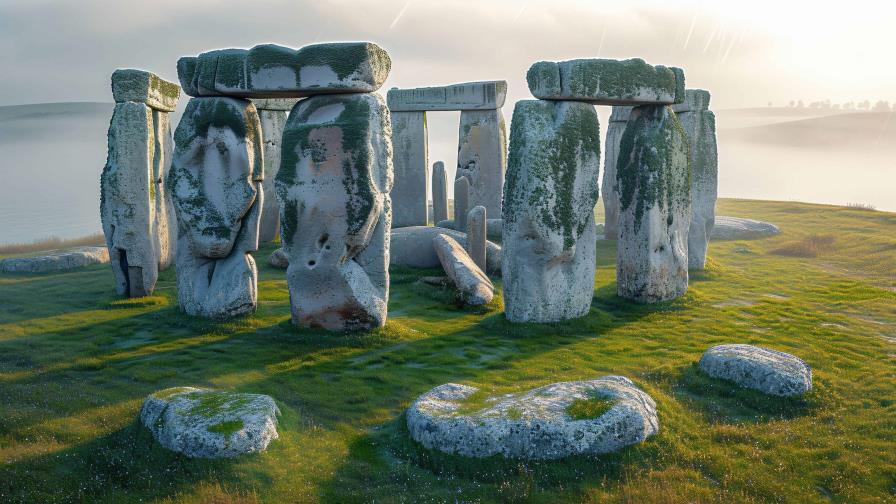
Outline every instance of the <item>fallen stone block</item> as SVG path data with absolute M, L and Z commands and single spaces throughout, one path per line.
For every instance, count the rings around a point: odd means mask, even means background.
M 441 263 L 432 245 L 432 239 L 441 234 L 445 234 L 455 240 L 463 247 L 467 247 L 467 237 L 465 233 L 438 227 L 413 226 L 392 229 L 390 244 L 390 265 L 417 268 L 439 268 Z M 501 246 L 489 241 L 485 244 L 487 248 L 486 261 L 486 272 L 491 275 L 500 272 L 502 252 Z
M 96 264 L 104 264 L 109 262 L 109 256 L 108 249 L 104 247 L 77 247 L 71 249 L 52 251 L 37 256 L 0 259 L 0 272 L 9 273 L 40 273 L 69 270 Z
M 714 220 L 714 225 L 712 230 L 711 239 L 716 240 L 748 240 L 764 238 L 780 234 L 780 230 L 776 225 L 766 222 L 751 219 L 725 216 L 716 216 Z
M 699 368 L 709 376 L 732 381 L 743 387 L 754 389 L 770 395 L 783 396 L 798 396 L 810 391 L 812 387 L 812 370 L 806 363 L 794 355 L 765 348 L 742 344 L 727 344 L 712 347 L 705 352 L 699 362 Z
M 447 275 L 457 288 L 461 299 L 466 305 L 479 306 L 487 304 L 492 300 L 494 292 L 494 286 L 485 273 L 481 270 L 458 242 L 445 234 L 440 234 L 434 238 L 432 244 Z

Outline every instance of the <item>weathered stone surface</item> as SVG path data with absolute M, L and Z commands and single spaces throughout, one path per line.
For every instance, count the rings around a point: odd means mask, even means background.
M 179 230 L 176 261 L 178 300 L 182 310 L 191 315 L 220 318 L 254 312 L 257 301 L 257 269 L 251 253 L 257 250 L 260 214 L 263 203 L 263 150 L 260 121 L 254 105 L 243 99 L 207 97 L 191 99 L 175 133 L 176 149 L 168 183 L 178 218 Z
M 280 110 L 259 109 L 258 113 L 260 121 L 264 148 L 263 153 L 265 178 L 262 184 L 265 194 L 275 195 L 274 182 L 280 167 L 281 157 L 281 143 L 283 130 L 288 116 L 287 112 Z M 275 197 L 269 197 L 264 199 L 261 215 L 259 237 L 260 242 L 272 242 L 279 236 L 280 216 L 279 200 Z
M 116 103 L 135 102 L 142 103 L 153 109 L 165 112 L 172 112 L 176 108 L 180 93 L 180 87 L 176 84 L 165 80 L 153 73 L 135 69 L 116 69 L 111 76 L 113 96 Z
M 507 89 L 507 82 L 503 81 L 491 81 L 473 82 L 433 87 L 402 89 L 394 88 L 388 91 L 387 98 L 389 107 L 392 112 L 401 111 L 457 111 L 499 109 L 504 105 Z
M 129 101 L 116 104 L 108 132 L 108 157 L 101 176 L 101 196 L 100 215 L 119 294 L 133 297 L 149 295 L 154 291 L 159 271 L 167 268 L 171 263 L 174 252 L 177 226 L 173 214 L 173 203 L 165 184 L 171 165 L 173 143 L 168 113 L 153 109 L 142 103 Z
M 502 195 L 507 159 L 507 149 L 506 126 L 503 114 L 500 109 L 481 111 L 462 111 L 460 117 L 458 155 L 456 178 L 466 177 L 470 185 L 468 208 L 480 205 L 485 207 L 490 214 L 497 217 L 501 216 Z
M 710 97 L 709 92 L 697 89 L 688 89 L 685 94 L 686 98 L 682 112 L 676 114 L 688 138 L 691 164 L 691 212 L 688 236 L 688 263 L 690 269 L 704 269 L 707 251 L 715 219 L 715 207 L 718 189 L 718 154 L 714 113 L 707 109 Z
M 291 111 L 300 99 L 294 98 L 257 98 L 251 100 L 259 112 L 264 111 L 280 111 L 287 112 Z
M 52 251 L 36 256 L 0 259 L 0 272 L 9 273 L 40 273 L 67 270 L 97 264 L 109 263 L 108 249 L 104 247 L 77 247 L 71 249 Z
M 547 322 L 580 317 L 589 311 L 594 287 L 596 236 L 593 210 L 597 202 L 600 142 L 598 117 L 593 106 L 578 102 L 525 100 L 517 102 L 513 116 L 507 177 L 503 205 L 503 243 L 504 251 L 502 269 L 506 318 L 515 322 Z
M 434 222 L 438 222 L 448 218 L 447 171 L 446 173 L 443 161 L 438 161 L 433 164 L 432 181 L 433 209 L 433 218 Z
M 486 246 L 487 238 L 487 212 L 484 206 L 477 206 L 469 211 L 467 221 L 467 235 L 468 239 L 466 249 L 472 260 L 480 269 L 485 270 L 487 250 Z
M 389 286 L 389 240 L 392 216 L 390 194 L 393 177 L 391 131 L 389 112 L 382 97 L 376 94 L 345 94 L 313 97 L 302 101 L 290 114 L 283 136 L 283 161 L 275 183 L 281 206 L 281 240 L 290 262 L 287 272 L 293 323 L 300 326 L 340 330 L 367 329 L 384 325 L 386 321 Z
M 684 102 L 684 75 L 682 69 L 650 65 L 640 59 L 619 60 L 603 59 L 578 59 L 569 61 L 555 62 L 541 61 L 532 65 L 527 73 L 527 80 L 530 91 L 537 98 L 548 100 L 566 100 L 583 101 L 594 104 L 609 105 L 673 104 Z
M 496 219 L 488 218 L 486 221 L 486 227 L 487 231 L 486 234 L 489 239 L 497 240 L 501 241 L 503 234 L 503 219 Z M 448 229 L 455 229 L 454 220 L 452 219 L 445 219 L 447 220 L 438 221 L 436 224 L 437 227 Z
M 726 344 L 712 347 L 705 352 L 699 362 L 700 369 L 710 376 L 733 381 L 743 387 L 755 389 L 767 394 L 781 396 L 791 396 L 802 395 L 812 389 L 812 370 L 806 363 L 794 355 L 774 350 L 743 344 Z
M 776 225 L 766 222 L 750 219 L 726 216 L 715 216 L 711 237 L 714 240 L 744 240 L 759 239 L 776 235 L 780 233 L 780 229 Z
M 487 304 L 493 299 L 494 287 L 492 283 L 483 271 L 472 259 L 458 242 L 445 234 L 439 234 L 433 240 L 432 244 L 443 268 L 448 276 L 457 288 L 461 299 L 464 303 L 473 306 L 479 306 Z
M 684 294 L 688 286 L 688 265 L 687 236 L 691 209 L 690 196 L 690 161 L 688 155 L 688 140 L 677 118 L 668 106 L 641 106 L 633 109 L 620 145 L 617 179 L 620 195 L 619 235 L 617 243 L 617 292 L 619 296 L 643 303 L 651 303 L 673 299 Z
M 391 234 L 390 251 L 390 265 L 418 268 L 436 268 L 440 266 L 440 261 L 432 246 L 432 240 L 440 234 L 444 234 L 454 239 L 463 247 L 467 247 L 467 237 L 465 233 L 438 227 L 415 226 L 393 229 Z M 486 272 L 490 274 L 498 273 L 501 269 L 502 247 L 490 241 L 485 244 L 487 248 L 486 259 Z
M 616 175 L 616 166 L 618 162 L 618 153 L 620 144 L 632 107 L 628 106 L 613 106 L 605 142 L 605 157 L 604 170 L 601 187 L 601 198 L 603 202 L 605 213 L 604 238 L 614 240 L 618 239 L 619 191 Z
M 429 193 L 428 138 L 425 112 L 391 112 L 392 128 L 392 140 L 394 151 L 394 184 L 391 194 L 393 209 L 393 228 L 428 224 L 427 193 Z
M 140 410 L 140 421 L 150 430 L 157 441 L 166 448 L 192 458 L 230 458 L 245 454 L 264 451 L 271 441 L 278 438 L 277 421 L 280 411 L 272 398 L 265 395 L 218 391 L 188 387 L 177 387 L 163 390 L 148 396 Z
M 289 258 L 285 252 L 282 247 L 273 251 L 268 258 L 268 264 L 276 268 L 282 269 L 286 269 L 289 264 Z
M 303 97 L 321 94 L 344 93 L 370 93 L 380 88 L 391 70 L 391 61 L 385 50 L 371 42 L 313 44 L 297 50 L 272 44 L 259 45 L 249 49 L 223 49 L 200 54 L 197 58 L 185 57 L 178 62 L 178 75 L 185 92 L 194 96 L 214 96 L 223 95 L 253 98 Z
M 628 379 L 620 376 L 606 376 L 593 380 L 555 383 L 520 394 L 505 395 L 488 399 L 484 408 L 466 415 L 459 412 L 464 401 L 479 390 L 475 387 L 450 383 L 439 386 L 420 396 L 407 410 L 406 421 L 412 438 L 427 448 L 469 457 L 487 457 L 500 454 L 507 458 L 536 459 L 556 459 L 576 455 L 601 454 L 616 451 L 626 446 L 639 443 L 658 432 L 659 426 L 655 402 Z M 613 402 L 609 410 L 595 418 L 573 419 L 567 410 L 575 401 L 602 399 Z
M 470 191 L 469 179 L 465 177 L 460 177 L 455 179 L 454 190 L 454 211 L 455 217 L 454 221 L 456 230 L 466 233 L 467 228 L 467 224 L 466 220 L 468 215 Z

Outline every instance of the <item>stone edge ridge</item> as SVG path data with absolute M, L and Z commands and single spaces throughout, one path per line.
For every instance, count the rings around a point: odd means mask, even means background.
M 391 111 L 447 111 L 480 110 L 492 110 L 501 108 L 505 105 L 507 90 L 507 82 L 503 80 L 477 81 L 451 84 L 442 86 L 436 86 L 412 88 L 392 88 L 387 93 L 387 103 Z M 445 90 L 446 94 L 453 88 L 461 88 L 467 86 L 481 86 L 489 93 L 489 87 L 493 88 L 494 100 L 489 100 L 494 104 L 484 105 L 444 104 L 437 103 L 413 105 L 408 105 L 402 101 L 402 96 L 411 96 L 416 93 L 436 92 L 440 90 Z
M 116 103 L 134 102 L 142 103 L 151 108 L 164 112 L 174 112 L 180 96 L 181 88 L 178 84 L 164 79 L 152 72 L 139 69 L 123 68 L 118 68 L 112 74 L 110 79 L 113 98 Z

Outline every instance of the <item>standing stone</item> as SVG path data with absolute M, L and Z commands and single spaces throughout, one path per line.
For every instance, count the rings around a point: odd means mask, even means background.
M 506 318 L 514 322 L 548 322 L 581 317 L 590 309 L 594 286 L 596 241 L 594 210 L 598 197 L 598 181 L 600 146 L 599 122 L 594 106 L 579 102 L 524 100 L 516 103 L 511 125 L 510 148 L 506 185 L 504 190 L 503 253 L 502 271 Z
M 434 217 L 433 221 L 437 223 L 448 218 L 447 176 L 443 161 L 438 161 L 433 164 L 432 181 L 433 211 Z
M 697 89 L 690 89 L 685 91 L 685 103 L 672 106 L 688 138 L 690 147 L 691 173 L 691 217 L 688 238 L 688 264 L 690 269 L 704 269 L 708 246 L 715 222 L 715 206 L 718 189 L 718 154 L 715 127 L 715 117 L 713 112 L 708 110 L 710 95 L 708 91 Z
M 179 224 L 177 255 L 177 280 L 178 300 L 182 310 L 191 315 L 218 318 L 240 315 L 253 312 L 257 302 L 257 269 L 251 253 L 257 250 L 261 209 L 263 205 L 263 150 L 260 121 L 255 106 L 247 100 L 219 97 L 191 98 L 175 133 L 176 149 L 168 185 L 174 201 Z
M 460 177 L 455 180 L 454 191 L 454 211 L 455 215 L 454 224 L 454 229 L 464 233 L 467 233 L 467 219 L 469 203 L 470 189 L 469 180 L 465 177 Z
M 391 116 L 392 126 L 392 143 L 394 147 L 394 160 L 395 180 L 391 195 L 393 203 L 393 226 L 398 227 L 428 225 L 427 196 L 429 191 L 428 154 L 428 136 L 425 112 L 392 112 Z
M 687 237 L 690 215 L 690 165 L 687 137 L 672 109 L 665 106 L 640 106 L 633 109 L 621 142 L 617 167 L 617 181 L 620 193 L 619 238 L 617 244 L 617 291 L 619 296 L 643 303 L 652 303 L 673 299 L 684 294 L 688 286 L 688 266 Z
M 114 72 L 112 78 L 113 95 L 117 101 L 108 132 L 108 158 L 101 177 L 101 219 L 113 270 L 118 294 L 133 297 L 150 295 L 154 291 L 159 271 L 167 268 L 172 260 L 177 225 L 171 220 L 172 202 L 164 183 L 170 169 L 173 144 L 168 110 L 173 110 L 176 105 L 180 90 L 178 86 L 145 71 L 119 69 Z
M 283 135 L 283 158 L 276 182 L 277 193 L 281 204 L 281 241 L 290 261 L 287 272 L 293 323 L 305 327 L 322 327 L 329 330 L 351 330 L 381 327 L 386 322 L 389 287 L 389 241 L 391 225 L 392 151 L 389 112 L 381 96 L 375 94 L 316 95 L 299 103 L 289 116 Z
M 263 183 L 264 192 L 269 195 L 275 194 L 274 187 L 274 180 L 280 167 L 282 134 L 289 112 L 296 103 L 297 99 L 256 99 L 251 101 L 255 104 L 259 116 L 264 144 L 264 167 L 265 179 Z M 275 197 L 267 197 L 262 208 L 259 236 L 259 241 L 265 243 L 274 241 L 279 235 L 279 200 Z
M 490 215 L 501 216 L 501 204 L 507 158 L 506 124 L 501 109 L 492 110 L 462 111 L 460 115 L 458 155 L 456 178 L 465 177 L 470 181 L 470 206 L 484 206 Z
M 467 247 L 467 252 L 478 267 L 484 271 L 486 270 L 486 247 L 487 235 L 486 218 L 487 212 L 486 208 L 480 205 L 475 207 L 469 211 L 467 221 L 467 232 L 468 236 Z
M 619 192 L 616 177 L 616 165 L 618 161 L 618 155 L 619 145 L 627 123 L 632 107 L 628 106 L 613 106 L 606 138 L 604 172 L 601 187 L 601 194 L 605 212 L 605 238 L 614 240 L 618 238 Z

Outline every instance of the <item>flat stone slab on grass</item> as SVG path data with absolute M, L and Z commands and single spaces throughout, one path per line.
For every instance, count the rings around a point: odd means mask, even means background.
M 560 100 L 583 101 L 598 105 L 631 105 L 680 103 L 684 101 L 684 74 L 682 69 L 650 65 L 638 58 L 626 60 L 600 59 L 580 59 L 557 62 L 543 61 L 533 64 L 527 72 L 527 80 L 530 91 L 536 98 L 548 100 Z
M 109 256 L 107 247 L 79 247 L 71 249 L 52 251 L 39 256 L 0 259 L 0 271 L 8 273 L 14 272 L 39 273 L 68 270 L 95 264 L 104 264 L 109 262 Z
M 503 219 L 498 218 L 496 219 L 486 218 L 486 232 L 488 238 L 501 240 L 503 231 Z M 446 220 L 441 220 L 436 223 L 436 227 L 455 230 L 454 219 L 444 219 Z
M 494 291 L 494 286 L 485 273 L 481 270 L 458 242 L 445 234 L 441 234 L 433 238 L 433 246 L 446 273 L 457 288 L 464 303 L 473 306 L 479 306 L 487 304 L 493 299 Z
M 443 86 L 405 89 L 392 89 L 388 91 L 387 102 L 391 111 L 444 111 L 497 109 L 503 107 L 506 98 L 507 88 L 506 80 L 463 83 Z
M 440 234 L 445 234 L 458 242 L 462 247 L 466 248 L 467 244 L 466 234 L 458 231 L 437 227 L 419 226 L 393 228 L 391 232 L 390 255 L 390 265 L 417 268 L 440 268 L 441 264 L 432 244 L 433 238 Z M 502 250 L 501 246 L 489 241 L 485 244 L 487 248 L 486 259 L 486 272 L 490 274 L 501 271 Z
M 151 108 L 166 112 L 173 112 L 177 105 L 180 93 L 180 88 L 177 84 L 163 79 L 153 73 L 136 69 L 116 69 L 111 76 L 113 96 L 116 103 L 122 103 L 130 101 L 142 103 Z
M 412 438 L 427 448 L 469 457 L 481 458 L 500 454 L 508 458 L 537 459 L 555 459 L 576 455 L 609 453 L 642 441 L 658 432 L 659 426 L 655 402 L 628 379 L 620 376 L 605 376 L 595 380 L 553 383 L 524 393 L 488 398 L 480 405 L 476 400 L 477 388 L 451 383 L 439 386 L 420 396 L 407 410 L 407 425 Z M 472 406 L 474 411 L 464 414 Z
M 725 216 L 716 216 L 711 236 L 711 240 L 744 240 L 759 239 L 774 236 L 780 233 L 780 229 L 776 225 L 766 222 L 751 219 Z
M 271 441 L 278 438 L 277 421 L 280 411 L 271 397 L 264 395 L 218 391 L 188 387 L 177 387 L 163 390 L 150 395 L 145 401 L 140 412 L 140 421 L 150 430 L 157 441 L 166 448 L 193 458 L 229 458 L 244 454 L 264 451 Z
M 712 347 L 704 353 L 699 362 L 700 369 L 711 377 L 730 380 L 743 387 L 755 389 L 767 394 L 779 396 L 793 396 L 802 395 L 812 389 L 812 370 L 804 361 L 793 355 L 778 351 L 744 344 L 727 344 Z

